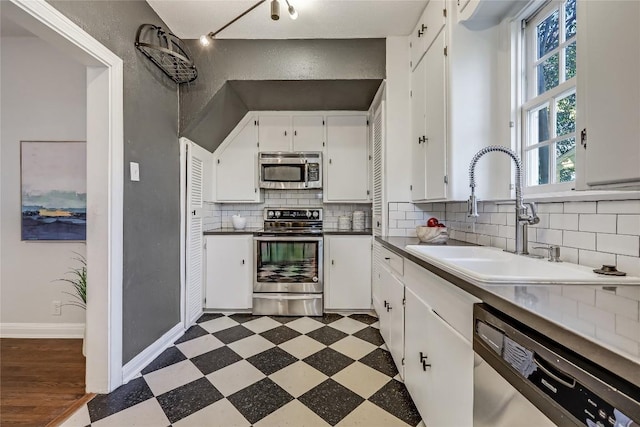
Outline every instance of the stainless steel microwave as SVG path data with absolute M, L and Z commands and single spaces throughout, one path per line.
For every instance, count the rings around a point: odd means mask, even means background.
M 260 152 L 258 159 L 260 183 L 260 188 L 273 189 L 313 189 L 322 188 L 322 152 Z

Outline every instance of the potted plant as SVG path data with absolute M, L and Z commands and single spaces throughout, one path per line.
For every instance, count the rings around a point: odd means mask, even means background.
M 87 265 L 85 256 L 74 252 L 76 256 L 73 259 L 79 262 L 80 266 L 74 268 L 70 268 L 65 274 L 69 277 L 58 279 L 58 281 L 66 282 L 71 284 L 73 288 L 72 292 L 66 291 L 62 291 L 73 298 L 67 303 L 61 305 L 68 305 L 78 307 L 86 310 L 87 274 Z M 86 329 L 85 325 L 85 337 L 83 340 L 83 355 L 85 355 Z

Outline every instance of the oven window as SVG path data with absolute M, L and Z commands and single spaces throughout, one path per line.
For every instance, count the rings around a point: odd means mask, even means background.
M 262 165 L 262 181 L 269 182 L 304 182 L 304 165 Z
M 257 281 L 269 283 L 287 283 L 318 282 L 318 267 L 319 262 L 318 249 L 319 245 L 318 242 L 290 241 L 259 241 L 257 248 Z

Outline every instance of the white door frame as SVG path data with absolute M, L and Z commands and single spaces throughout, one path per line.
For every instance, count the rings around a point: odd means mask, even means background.
M 116 55 L 49 4 L 42 0 L 11 0 L 2 3 L 3 13 L 33 33 L 62 51 L 87 66 L 87 199 L 87 237 L 86 242 L 88 278 L 91 283 L 87 296 L 86 326 L 87 330 L 86 392 L 105 393 L 110 392 L 122 384 L 122 292 L 123 270 L 123 95 L 123 61 Z

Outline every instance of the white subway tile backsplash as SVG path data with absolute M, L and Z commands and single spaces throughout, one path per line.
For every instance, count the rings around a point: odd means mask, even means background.
M 563 203 L 546 203 L 538 205 L 538 209 L 539 213 L 562 213 L 564 212 L 564 208 Z
M 616 256 L 612 254 L 579 249 L 579 264 L 595 268 L 599 268 L 603 265 L 615 265 L 616 260 Z
M 596 250 L 596 234 L 587 232 L 563 231 L 563 245 L 565 246 L 577 248 L 581 249 Z
M 584 231 L 606 233 L 616 233 L 617 221 L 616 215 L 606 214 L 579 214 L 579 230 Z
M 597 211 L 597 202 L 564 202 L 564 213 L 573 213 L 584 214 L 591 213 L 595 214 Z
M 390 220 L 402 220 L 406 219 L 404 211 L 390 211 L 388 216 Z
M 498 227 L 499 237 L 512 238 L 515 234 L 515 227 L 505 226 L 500 226 Z
M 620 271 L 626 272 L 629 276 L 633 276 L 640 277 L 640 257 L 634 257 L 622 255 L 616 255 L 617 269 Z M 640 298 L 640 289 L 639 291 L 639 300 Z
M 640 215 L 618 215 L 617 232 L 619 234 L 640 235 Z
M 639 315 L 640 311 L 640 302 L 638 301 L 622 297 L 607 291 L 596 290 L 596 307 L 608 311 L 635 321 L 639 321 L 640 319 Z
M 507 223 L 507 219 L 506 221 L 507 214 L 505 213 L 492 213 L 491 216 L 491 223 L 493 224 L 502 225 L 506 225 Z
M 542 229 L 540 228 L 536 230 L 536 237 L 535 241 L 541 243 L 552 245 L 559 245 L 559 246 L 563 244 L 563 232 L 560 230 L 546 229 Z M 531 237 L 529 240 L 532 241 Z
M 549 228 L 563 230 L 570 230 L 577 231 L 579 225 L 578 214 L 549 214 Z
M 598 213 L 625 214 L 640 214 L 640 200 L 625 200 L 623 201 L 602 201 L 598 202 Z
M 388 210 L 391 211 L 397 211 L 398 209 L 398 203 L 392 202 L 391 202 L 388 204 L 389 206 Z
M 491 246 L 493 246 L 502 249 L 507 249 L 506 239 L 501 237 L 496 237 L 492 236 L 491 239 Z
M 579 250 L 575 248 L 571 248 L 562 246 L 560 249 L 560 257 L 562 261 L 571 263 L 578 264 L 578 258 Z
M 601 252 L 606 252 L 632 256 L 640 256 L 640 237 L 636 236 L 622 235 L 597 233 L 597 250 Z
M 546 213 L 540 213 L 538 214 L 539 220 L 540 220 L 538 224 L 532 225 L 532 228 L 550 228 L 550 214 Z
M 490 213 L 499 212 L 498 205 L 497 205 L 494 203 L 484 202 L 486 203 L 482 203 L 483 208 L 483 212 L 488 213 Z
M 477 244 L 485 246 L 490 246 L 491 244 L 491 236 L 480 234 L 479 236 L 478 234 Z

